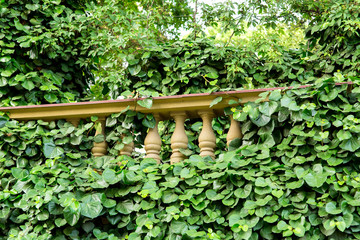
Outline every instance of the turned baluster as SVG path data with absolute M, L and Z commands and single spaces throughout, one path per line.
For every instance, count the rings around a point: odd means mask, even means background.
M 160 162 L 160 156 L 161 144 L 161 140 L 160 136 L 158 132 L 158 124 L 160 117 L 160 115 L 158 114 L 153 114 L 154 117 L 156 121 L 155 127 L 153 128 L 149 128 L 149 130 L 144 142 L 146 153 L 145 159 L 146 158 L 151 158 L 156 159 L 159 164 Z
M 67 120 L 67 122 L 69 122 L 75 127 L 77 127 L 80 121 L 80 118 L 70 118 L 65 120 Z
M 185 132 L 184 124 L 186 117 L 186 113 L 182 111 L 183 112 L 174 112 L 170 114 L 173 118 L 175 121 L 175 129 L 171 138 L 171 142 L 172 154 L 170 158 L 171 165 L 172 164 L 173 164 L 181 161 L 185 159 L 185 157 L 180 151 L 180 149 L 187 149 L 188 145 L 188 138 Z
M 242 138 L 242 134 L 240 124 L 238 121 L 234 120 L 232 115 L 230 115 L 230 119 L 231 121 L 229 131 L 228 131 L 226 139 L 227 139 L 227 146 L 229 146 L 230 142 L 235 139 L 238 138 Z
M 212 123 L 211 123 L 214 116 L 214 113 L 210 110 L 205 110 L 197 112 L 202 119 L 203 121 L 203 127 L 199 137 L 200 156 L 205 157 L 205 156 L 209 156 L 213 158 L 215 158 L 214 149 L 215 151 L 216 143 L 216 138 L 212 128 Z
M 120 155 L 124 155 L 131 156 L 132 153 L 134 148 L 134 143 L 132 140 L 130 143 L 126 144 L 124 144 L 124 146 L 120 151 Z M 124 135 L 121 137 L 123 138 L 126 136 Z
M 94 142 L 92 150 L 93 155 L 96 157 L 102 156 L 106 154 L 107 152 L 107 142 L 104 140 L 103 142 L 99 142 L 99 143 Z M 101 117 L 96 121 L 95 125 L 100 124 L 100 127 L 96 129 L 95 137 L 96 136 L 100 134 L 101 134 L 105 136 L 105 117 Z

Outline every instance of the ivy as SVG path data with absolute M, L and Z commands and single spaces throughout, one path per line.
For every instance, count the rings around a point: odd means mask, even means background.
M 348 92 L 348 85 L 335 85 L 333 78 L 305 89 L 297 88 L 272 93 L 270 102 L 250 102 L 233 108 L 234 116 L 241 122 L 243 138 L 228 151 L 220 152 L 215 160 L 192 153 L 184 162 L 169 166 L 163 154 L 164 164 L 158 164 L 155 160 L 134 154 L 132 158 L 118 155 L 119 146 L 127 141 L 122 135 L 131 136 L 131 128 L 142 123 L 144 116 L 131 111 L 115 114 L 107 120 L 107 141 L 109 145 L 109 155 L 95 158 L 91 157 L 95 117 L 80 122 L 78 128 L 62 120 L 54 122 L 32 121 L 24 123 L 9 119 L 3 114 L 0 135 L 0 183 L 2 187 L 0 193 L 0 223 L 1 239 L 95 238 L 100 239 L 175 239 L 181 237 L 196 239 L 247 239 L 312 238 L 325 239 L 335 237 L 343 239 L 359 238 L 357 227 L 360 218 L 357 212 L 359 198 L 358 189 L 360 185 L 359 169 L 356 160 L 359 154 L 355 139 L 359 138 L 358 124 L 359 112 L 353 105 L 360 97 L 357 91 L 359 79 L 353 78 L 352 92 Z M 125 119 L 131 119 L 133 126 L 117 125 Z M 257 124 L 262 115 L 269 118 L 266 123 Z M 143 139 L 135 138 L 135 145 L 142 146 Z M 334 91 L 338 94 L 330 100 L 322 96 L 331 96 Z M 347 115 L 333 107 L 347 110 Z M 258 112 L 258 117 L 253 116 L 253 111 Z M 194 130 L 199 130 L 199 126 L 193 125 Z

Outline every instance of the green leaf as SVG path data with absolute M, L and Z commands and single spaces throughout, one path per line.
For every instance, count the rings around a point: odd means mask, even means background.
M 259 127 L 262 127 L 269 123 L 271 119 L 270 117 L 264 114 L 260 114 L 255 118 L 251 117 L 251 114 L 250 117 L 251 121 Z
M 121 201 L 121 202 L 117 204 L 116 209 L 119 212 L 123 214 L 127 215 L 134 211 L 134 205 L 133 201 L 128 199 L 129 200 Z
M 100 229 L 96 228 L 93 230 L 93 233 L 97 240 L 98 239 L 108 239 L 109 236 L 108 235 L 106 232 L 102 232 Z
M 48 142 L 45 142 L 43 146 L 44 157 L 45 156 L 47 158 L 55 158 L 61 156 L 64 152 L 64 150 L 60 147 L 56 146 L 52 141 Z
M 178 195 L 176 194 L 172 191 L 165 191 L 163 192 L 162 201 L 165 203 L 170 203 L 174 202 L 178 200 Z
M 304 177 L 304 179 L 309 186 L 314 187 L 321 187 L 325 182 L 327 178 L 328 177 L 324 174 L 323 173 L 319 174 L 311 172 Z
M 13 167 L 12 169 L 11 167 L 11 172 L 14 178 L 21 180 L 23 180 L 29 176 L 29 171 L 25 169 L 17 168 Z
M 139 65 L 132 65 L 134 66 L 129 66 L 128 69 L 131 75 L 134 76 L 138 74 L 141 70 L 141 66 Z
M 337 138 L 341 141 L 346 140 L 351 138 L 352 136 L 351 132 L 342 130 L 340 130 L 337 134 Z
M 273 101 L 277 101 L 281 99 L 281 90 L 275 90 L 271 92 L 269 96 L 269 100 Z
M 279 216 L 277 215 L 271 215 L 273 216 L 268 216 L 264 218 L 264 222 L 265 221 L 269 223 L 273 223 L 276 222 L 279 218 Z
M 11 59 L 11 57 L 9 56 L 2 56 L 4 57 L 0 57 L 0 62 L 5 62 L 3 63 L 10 61 Z
M 3 128 L 6 124 L 8 121 L 8 119 L 6 117 L 0 116 L 0 128 Z
M 143 126 L 144 126 L 148 128 L 154 128 L 156 126 L 156 122 L 155 118 L 151 115 L 147 115 L 143 120 L 142 122 Z
M 351 152 L 355 152 L 356 150 L 360 148 L 359 140 L 357 138 L 353 137 L 350 138 L 350 139 L 343 141 L 340 145 L 341 148 L 345 150 L 347 150 Z
M 115 183 L 116 182 L 117 182 L 115 171 L 111 169 L 108 168 L 104 170 L 102 175 L 104 180 L 108 183 L 111 184 Z
M 69 225 L 73 226 L 79 221 L 80 217 L 80 204 L 76 201 L 73 202 L 73 203 L 65 208 L 63 212 L 65 220 L 67 221 Z
M 221 102 L 223 98 L 222 97 L 218 97 L 214 99 L 210 104 L 209 108 L 211 108 L 215 105 Z
M 146 108 L 150 109 L 152 106 L 153 102 L 152 98 L 148 98 L 141 100 L 137 101 L 137 105 L 138 104 L 143 107 Z
M 62 218 L 57 218 L 56 220 L 55 218 L 55 223 L 57 227 L 59 227 L 63 226 L 68 222 L 64 219 Z
M 1 76 L 6 77 L 10 77 L 16 70 L 16 68 L 11 65 L 10 64 L 7 68 L 6 66 L 6 69 L 1 71 Z
M 225 197 L 222 194 L 218 194 L 215 190 L 211 189 L 208 189 L 206 192 L 206 197 L 210 200 L 214 201 L 219 200 Z
M 82 198 L 82 201 L 80 205 L 81 207 L 81 213 L 82 215 L 93 219 L 99 216 L 103 208 L 102 203 L 100 197 L 102 195 L 98 194 L 90 194 L 92 195 L 88 195 Z
M 174 65 L 175 63 L 175 59 L 173 58 L 169 58 L 165 59 L 162 59 L 161 62 L 162 64 L 168 67 L 170 67 Z
M 35 88 L 35 86 L 33 82 L 29 80 L 24 81 L 21 85 L 22 86 L 26 89 L 30 91 Z
M 44 95 L 44 97 L 48 102 L 53 103 L 57 101 L 58 99 L 58 97 L 53 93 L 48 93 Z
M 325 207 L 326 212 L 330 214 L 336 215 L 342 212 L 342 210 L 341 209 L 337 209 L 336 207 L 336 203 L 332 202 L 328 202 Z
M 234 194 L 236 197 L 244 199 L 248 197 L 250 194 L 252 190 L 252 184 L 248 183 L 250 184 L 246 184 L 243 188 L 239 188 L 235 190 Z
M 261 103 L 260 108 L 259 106 L 259 111 L 267 116 L 271 116 L 276 110 L 278 106 L 279 105 L 275 102 L 271 101 L 272 102 L 265 102 Z

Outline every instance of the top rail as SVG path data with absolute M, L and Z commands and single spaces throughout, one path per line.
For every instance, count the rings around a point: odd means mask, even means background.
M 162 119 L 170 119 L 170 112 L 177 111 L 186 111 L 189 117 L 194 117 L 194 111 L 204 110 L 208 110 L 211 103 L 215 98 L 219 97 L 223 98 L 221 102 L 210 108 L 220 115 L 223 108 L 230 106 L 229 101 L 241 99 L 240 103 L 244 103 L 258 99 L 260 94 L 264 92 L 278 90 L 291 89 L 295 87 L 277 87 L 275 88 L 269 88 L 242 90 L 221 92 L 192 94 L 157 97 L 153 97 L 153 103 L 151 109 L 145 108 L 138 105 L 136 102 L 145 98 L 96 101 L 71 103 L 47 104 L 10 107 L 0 107 L 0 111 L 9 113 L 10 118 L 20 120 L 35 120 L 39 119 L 46 120 L 53 120 L 75 118 L 86 118 L 95 115 L 101 117 L 105 117 L 122 111 L 129 107 L 129 109 L 144 113 L 158 113 Z M 295 88 L 304 88 L 309 87 L 312 85 L 302 85 Z M 352 82 L 346 82 L 342 83 L 337 83 L 337 85 L 348 84 L 352 84 Z

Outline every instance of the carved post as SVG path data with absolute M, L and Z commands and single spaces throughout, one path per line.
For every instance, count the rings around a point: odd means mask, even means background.
M 184 124 L 186 117 L 186 113 L 183 111 L 179 112 L 174 112 L 169 114 L 174 118 L 175 122 L 175 129 L 171 138 L 171 142 L 172 154 L 170 160 L 171 164 L 173 164 L 181 161 L 185 159 L 185 156 L 178 150 L 181 149 L 187 149 L 188 145 L 188 138 L 185 132 Z
M 209 156 L 213 158 L 215 158 L 214 152 L 216 145 L 216 138 L 212 128 L 212 123 L 211 123 L 214 116 L 214 115 L 213 111 L 209 110 L 204 110 L 198 112 L 203 121 L 203 127 L 199 137 L 200 156 L 205 157 L 205 156 Z
M 132 142 L 128 144 L 124 144 L 124 146 L 120 151 L 120 155 L 124 155 L 131 156 L 132 153 L 134 148 L 134 143 L 132 140 Z M 124 137 L 123 135 L 122 138 Z
M 158 113 L 153 115 L 156 121 L 155 127 L 153 128 L 149 128 L 149 130 L 144 142 L 146 153 L 145 159 L 146 158 L 151 158 L 156 159 L 159 164 L 160 162 L 160 155 L 159 155 L 161 148 L 161 140 L 160 136 L 158 132 L 158 124 L 160 117 L 160 116 Z
M 67 121 L 71 123 L 74 127 L 77 127 L 80 121 L 80 118 L 70 118 L 65 120 L 67 120 Z
M 230 119 L 231 121 L 229 130 L 227 136 L 227 146 L 229 146 L 230 142 L 235 139 L 238 138 L 242 138 L 242 134 L 239 122 L 235 120 L 234 120 L 232 115 L 230 115 Z
M 104 141 L 99 143 L 94 142 L 94 144 L 92 150 L 93 155 L 96 157 L 105 155 L 107 152 L 107 143 L 104 139 Z M 99 117 L 95 124 L 101 124 L 101 129 L 97 129 L 95 135 L 95 136 L 99 134 L 103 134 L 105 137 L 105 117 Z

